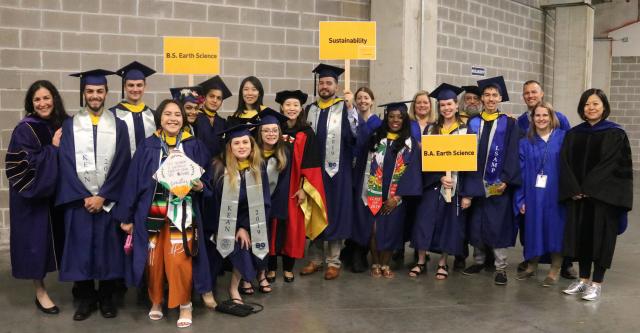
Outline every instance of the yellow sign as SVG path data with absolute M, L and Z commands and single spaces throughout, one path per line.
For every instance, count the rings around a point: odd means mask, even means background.
M 319 60 L 340 60 L 351 59 L 372 60 L 376 60 L 376 21 L 363 22 L 353 21 L 321 21 L 319 24 Z
M 164 37 L 163 45 L 164 63 L 164 74 L 219 74 L 220 70 L 219 58 L 220 52 L 220 39 L 216 37 Z
M 466 134 L 462 135 L 422 135 L 422 171 L 477 171 L 477 137 L 473 134 Z

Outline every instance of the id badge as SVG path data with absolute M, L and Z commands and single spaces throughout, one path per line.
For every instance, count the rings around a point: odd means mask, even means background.
M 542 174 L 538 174 L 536 178 L 536 188 L 546 188 L 547 179 L 547 175 Z

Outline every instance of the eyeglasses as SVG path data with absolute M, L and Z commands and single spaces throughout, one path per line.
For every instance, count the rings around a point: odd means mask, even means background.
M 275 128 L 277 129 L 262 129 L 261 132 L 267 134 L 277 134 L 279 133 L 279 129 Z

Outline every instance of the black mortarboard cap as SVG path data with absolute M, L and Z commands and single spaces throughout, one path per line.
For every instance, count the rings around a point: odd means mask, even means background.
M 192 87 L 182 87 L 170 88 L 171 96 L 172 94 L 172 99 L 178 101 L 182 103 L 189 102 L 197 103 L 197 104 L 201 103 L 203 96 L 202 98 L 201 86 L 194 86 Z
M 334 66 L 321 63 L 312 70 L 312 73 L 314 73 L 314 97 L 317 92 L 316 89 L 317 79 L 325 77 L 333 77 L 337 82 L 339 77 L 345 70 L 345 69 Z
M 279 124 L 288 120 L 288 118 L 284 115 L 268 107 L 264 109 L 258 114 L 260 121 L 260 125 L 275 124 Z
M 479 97 L 483 94 L 482 93 L 479 87 L 475 85 L 472 85 L 468 86 L 463 86 L 461 87 L 465 92 L 474 94 Z
M 256 124 L 249 123 L 245 124 L 239 124 L 229 128 L 217 134 L 224 138 L 225 142 L 228 142 L 234 138 L 241 137 L 246 135 L 251 136 L 251 130 L 257 126 Z
M 510 100 L 509 99 L 508 93 L 505 82 L 503 76 L 499 76 L 481 80 L 477 81 L 479 88 L 483 94 L 486 88 L 491 87 L 497 88 L 499 92 L 502 97 L 502 102 L 506 102 Z
M 203 95 L 206 95 L 210 90 L 214 89 L 221 90 L 222 94 L 222 98 L 223 100 L 227 98 L 232 96 L 231 92 L 225 84 L 221 77 L 217 75 L 209 79 L 198 84 L 202 89 Z
M 134 61 L 129 64 L 117 70 L 116 73 L 118 75 L 122 78 L 122 89 L 121 94 L 124 99 L 124 88 L 126 80 L 144 80 L 148 77 L 156 73 L 155 70 L 147 66 L 136 61 Z
M 408 112 L 408 108 L 406 104 L 406 103 L 410 103 L 414 101 L 410 100 L 408 101 L 392 102 L 384 104 L 378 105 L 378 107 L 384 107 L 385 109 L 385 113 L 389 112 L 387 111 L 399 110 L 404 113 Z
M 103 85 L 107 86 L 107 81 L 106 76 L 116 74 L 113 72 L 108 70 L 100 69 L 91 70 L 70 74 L 70 76 L 79 77 L 80 79 L 80 106 L 83 107 L 83 90 L 86 85 Z
M 294 98 L 299 100 L 301 105 L 305 104 L 308 98 L 308 95 L 300 90 L 284 90 L 276 93 L 275 101 L 279 104 L 283 104 L 287 99 Z
M 458 94 L 460 94 L 463 90 L 462 88 L 448 84 L 449 83 L 443 83 L 437 87 L 429 96 L 430 97 L 434 98 L 439 101 L 453 99 L 457 99 Z

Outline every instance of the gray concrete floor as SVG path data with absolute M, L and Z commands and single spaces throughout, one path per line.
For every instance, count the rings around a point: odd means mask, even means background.
M 619 238 L 612 269 L 606 275 L 602 299 L 595 302 L 585 302 L 574 296 L 565 296 L 559 292 L 570 282 L 562 278 L 556 287 L 544 288 L 539 286 L 549 266 L 542 264 L 536 278 L 526 281 L 515 281 L 515 267 L 521 259 L 521 247 L 509 251 L 509 281 L 507 286 L 494 286 L 492 274 L 484 272 L 472 277 L 453 272 L 447 281 L 436 281 L 433 276 L 435 255 L 429 265 L 429 272 L 415 279 L 407 277 L 407 268 L 397 269 L 394 280 L 374 279 L 366 274 L 345 273 L 336 281 L 324 281 L 321 274 L 305 277 L 296 276 L 295 283 L 285 285 L 280 276 L 274 285 L 273 294 L 248 296 L 244 300 L 261 303 L 266 307 L 263 312 L 244 318 L 240 318 L 207 310 L 200 302 L 196 303 L 193 327 L 181 331 L 272 332 L 559 332 L 640 332 L 640 290 L 638 281 L 640 268 L 640 229 L 635 224 L 640 214 L 640 195 L 636 192 L 636 211 L 631 214 L 629 230 Z M 151 322 L 147 316 L 147 308 L 135 304 L 135 292 L 129 291 L 117 319 L 103 319 L 98 312 L 84 322 L 73 322 L 72 317 L 74 310 L 69 283 L 57 282 L 57 274 L 51 274 L 46 280 L 51 297 L 62 308 L 58 316 L 47 316 L 38 311 L 33 302 L 34 297 L 32 282 L 13 279 L 11 275 L 8 254 L 3 252 L 0 256 L 0 332 L 127 332 L 176 332 L 177 310 L 173 310 L 161 322 Z M 219 299 L 227 298 L 228 276 L 221 279 L 218 288 Z

